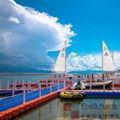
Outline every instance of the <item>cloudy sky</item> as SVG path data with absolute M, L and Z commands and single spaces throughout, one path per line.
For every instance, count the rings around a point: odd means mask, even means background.
M 49 69 L 53 67 L 57 57 L 58 51 L 66 39 L 69 43 L 67 50 L 67 70 L 86 70 L 88 69 L 97 70 L 101 69 L 101 41 L 104 40 L 111 51 L 114 52 L 114 58 L 117 69 L 119 69 L 120 63 L 120 49 L 119 45 L 120 41 L 120 6 L 119 8 L 120 1 L 118 0 L 72 0 L 26 0 L 0 0 L 0 72 L 30 72 Z

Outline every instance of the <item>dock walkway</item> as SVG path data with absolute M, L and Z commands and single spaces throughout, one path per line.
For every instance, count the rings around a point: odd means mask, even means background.
M 57 94 L 59 90 L 64 88 L 64 84 L 59 84 L 59 87 L 58 85 L 49 87 L 47 88 L 45 88 L 38 90 L 31 91 L 27 93 L 26 92 L 24 93 L 13 96 L 7 97 L 0 100 L 0 120 L 8 120 L 28 110 L 40 104 L 42 104 L 52 99 L 57 96 Z
M 120 97 L 120 90 L 60 90 L 63 92 L 76 92 L 74 91 L 78 92 L 82 92 L 86 93 L 87 97 Z

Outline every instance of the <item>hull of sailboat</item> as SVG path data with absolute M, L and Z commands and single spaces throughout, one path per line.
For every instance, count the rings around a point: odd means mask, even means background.
M 112 81 L 106 81 L 104 82 L 99 82 L 89 83 L 85 83 L 86 88 L 90 88 L 90 86 L 93 88 L 101 88 L 102 87 L 103 89 L 104 85 L 106 89 L 107 88 L 111 87 L 112 83 Z

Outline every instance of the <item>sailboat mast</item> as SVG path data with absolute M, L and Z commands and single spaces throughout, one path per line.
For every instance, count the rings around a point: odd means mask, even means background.
M 68 41 L 65 40 L 64 53 L 65 57 L 64 58 L 65 62 L 64 60 L 65 64 L 64 63 L 65 67 L 65 72 L 64 75 L 65 73 L 64 85 L 64 89 L 66 86 L 67 76 L 66 75 L 67 71 L 66 70 L 66 42 Z
M 104 62 L 103 64 L 104 60 L 103 62 L 104 52 L 103 54 L 104 46 L 103 45 L 104 41 L 102 39 L 102 66 L 103 74 L 102 72 L 103 84 L 103 90 L 105 90 L 105 81 L 104 81 L 105 79 L 103 67 Z
M 103 69 L 103 39 L 102 41 L 102 71 Z
M 66 63 L 66 45 L 67 41 L 65 39 L 65 75 L 67 72 L 66 68 L 67 70 L 66 66 L 67 68 Z
M 114 52 L 112 50 L 112 57 L 114 63 Z

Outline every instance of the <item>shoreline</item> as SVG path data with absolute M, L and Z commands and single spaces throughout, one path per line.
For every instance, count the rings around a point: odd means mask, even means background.
M 33 75 L 31 76 L 42 75 L 49 75 L 49 73 L 0 73 L 0 76 L 16 76 L 14 75 L 18 76 L 22 76 L 20 75 L 25 76 L 28 75 L 26 76 L 30 76 Z

